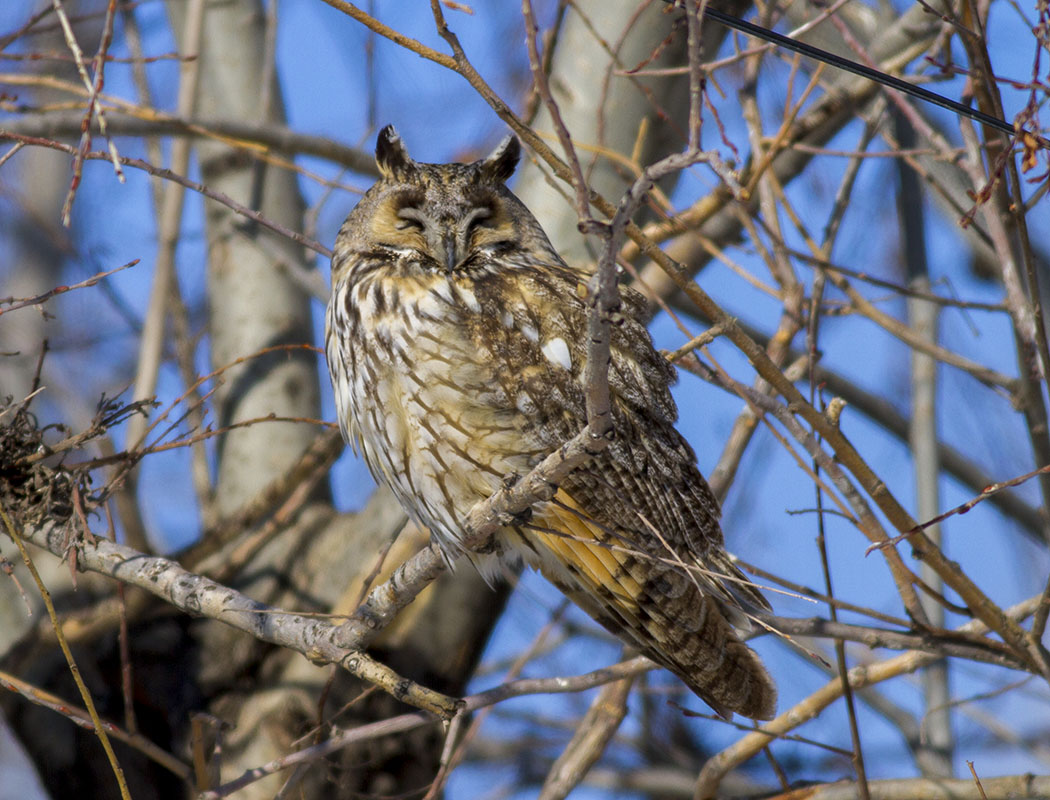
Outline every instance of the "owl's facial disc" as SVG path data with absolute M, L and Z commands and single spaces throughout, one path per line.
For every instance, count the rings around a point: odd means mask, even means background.
M 463 268 L 475 256 L 491 251 L 504 242 L 513 240 L 514 230 L 512 221 L 501 211 L 497 198 L 478 198 L 476 203 L 465 209 L 455 209 L 452 214 L 431 212 L 423 198 L 413 192 L 395 196 L 388 207 L 388 213 L 377 218 L 377 230 L 392 246 L 395 242 L 399 249 L 409 249 L 419 254 L 425 262 L 434 264 L 437 268 L 450 272 Z

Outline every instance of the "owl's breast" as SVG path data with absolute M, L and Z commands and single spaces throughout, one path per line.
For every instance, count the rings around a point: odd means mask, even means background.
M 457 550 L 463 518 L 477 502 L 492 494 L 506 475 L 524 473 L 543 455 L 525 435 L 525 420 L 509 393 L 496 356 L 475 335 L 472 320 L 480 311 L 473 293 L 438 273 L 407 281 L 403 276 L 384 278 L 374 274 L 371 280 L 335 286 L 328 316 L 328 355 L 340 420 L 345 433 L 361 452 L 375 478 L 389 485 L 409 513 L 453 550 Z

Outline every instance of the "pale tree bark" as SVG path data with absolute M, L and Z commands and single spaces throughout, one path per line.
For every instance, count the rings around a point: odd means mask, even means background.
M 674 29 L 661 1 L 614 0 L 610 2 L 582 2 L 570 4 L 554 34 L 554 51 L 550 61 L 550 89 L 563 123 L 573 137 L 581 167 L 590 187 L 612 202 L 618 200 L 645 166 L 683 147 L 689 107 L 689 83 L 687 74 L 656 77 L 627 74 L 638 68 L 657 70 L 679 67 L 686 62 L 686 31 L 684 25 Z M 592 269 L 599 244 L 580 235 L 570 189 L 549 178 L 549 173 L 534 159 L 523 164 L 514 191 L 540 221 L 555 247 L 568 263 Z M 537 111 L 533 126 L 561 154 L 550 109 L 536 97 Z M 728 32 L 724 27 L 711 23 L 703 27 L 703 53 L 715 53 Z M 745 0 L 732 0 L 718 6 L 728 13 L 742 15 L 751 4 Z M 678 175 L 662 180 L 660 188 L 670 191 Z
M 59 215 L 70 185 L 69 160 L 65 155 L 36 148 L 25 148 L 13 156 L 8 168 L 13 174 L 4 178 L 5 201 L 16 208 L 4 221 L 7 251 L 0 279 L 0 296 L 35 297 L 66 281 L 65 270 L 69 264 L 79 261 L 77 228 L 63 228 Z M 56 347 L 76 347 L 78 333 L 71 322 L 38 314 L 0 321 L 0 400 L 9 395 L 17 403 L 33 391 L 37 368 L 41 368 L 39 383 L 50 388 L 48 401 L 62 406 L 63 413 L 83 419 L 93 400 L 78 395 L 61 371 L 54 366 Z M 0 656 L 33 625 L 14 585 L 0 580 Z M 33 47 L 62 53 L 66 46 L 61 31 L 55 29 L 32 37 Z M 49 581 L 58 587 L 69 586 L 68 570 L 50 562 L 42 565 Z M 77 25 L 76 34 L 84 43 L 97 41 L 101 29 L 96 18 Z M 63 93 L 39 87 L 28 98 L 41 105 L 64 99 Z M 71 64 L 38 68 L 34 72 L 71 79 L 77 76 Z M 71 13 L 97 11 L 96 3 L 76 1 L 68 4 Z M 38 613 L 41 606 L 38 598 L 33 601 Z M 44 354 L 45 340 L 51 355 Z M 75 141 L 72 132 L 66 138 Z
M 309 343 L 312 339 L 309 299 L 290 277 L 284 262 L 306 263 L 306 254 L 296 245 L 242 219 L 225 206 L 206 202 L 205 216 L 208 251 L 208 293 L 212 368 L 218 369 L 272 346 Z M 204 116 L 221 114 L 256 123 L 284 123 L 283 102 L 266 46 L 264 8 L 258 1 L 210 2 L 205 5 L 197 111 Z M 307 351 L 279 351 L 226 371 L 216 395 L 218 424 L 226 425 L 271 414 L 287 418 L 320 416 L 319 386 L 315 360 Z M 286 470 L 317 435 L 310 424 L 273 423 L 234 430 L 222 438 L 215 492 L 217 517 L 228 516 Z M 265 166 L 220 143 L 202 142 L 195 147 L 204 183 L 294 230 L 302 230 L 304 208 L 294 173 Z M 182 31 L 185 2 L 170 3 L 174 30 Z
M 0 271 L 0 296 L 29 297 L 40 295 L 65 281 L 64 274 L 69 263 L 79 261 L 77 230 L 64 228 L 58 220 L 69 186 L 69 158 L 61 154 L 27 147 L 13 157 L 3 182 L 6 203 L 16 208 L 5 219 L 5 263 Z M 42 314 L 32 314 L 0 322 L 0 400 L 8 396 L 18 403 L 32 391 L 36 382 L 50 389 L 48 402 L 58 404 L 66 415 L 83 418 L 91 402 L 68 391 L 73 388 L 54 365 L 54 348 L 77 343 L 74 328 L 61 318 L 50 319 Z M 24 593 L 10 580 L 0 580 L 0 659 L 6 658 L 32 630 L 43 612 L 43 603 L 35 592 Z M 9 726 L 0 708 L 0 773 L 7 782 L 23 790 L 21 798 L 47 797 L 46 790 L 34 772 L 33 760 L 17 739 L 13 727 L 25 737 L 24 716 L 14 709 L 14 726 Z M 55 559 L 42 559 L 39 567 L 43 580 L 56 593 L 68 592 L 72 583 L 68 567 Z M 34 36 L 33 46 L 60 52 L 66 47 L 60 30 Z M 77 26 L 77 34 L 85 41 L 97 41 L 100 29 L 96 20 Z M 42 87 L 32 92 L 32 101 L 42 104 L 59 100 L 62 94 Z M 70 79 L 76 75 L 71 65 L 57 68 L 50 64 L 38 70 Z M 75 0 L 67 5 L 73 12 L 94 10 L 96 4 Z M 45 739 L 28 744 L 36 756 L 48 745 Z M 44 352 L 45 340 L 49 343 L 50 358 Z M 41 761 L 37 758 L 35 771 L 39 774 Z
M 658 68 L 684 63 L 685 29 L 678 31 L 669 47 L 659 48 L 667 33 L 661 2 L 638 3 L 633 0 L 617 0 L 607 3 L 586 2 L 570 4 L 555 35 L 549 83 L 563 123 L 573 136 L 581 166 L 592 188 L 609 198 L 619 198 L 635 177 L 628 166 L 601 155 L 601 149 L 621 157 L 637 152 L 640 166 L 680 148 L 681 143 L 668 126 L 656 124 L 659 110 L 667 112 L 680 128 L 688 112 L 688 78 L 658 79 L 627 77 L 621 74 L 658 54 L 651 65 Z M 593 268 L 596 243 L 587 241 L 578 231 L 571 190 L 536 173 L 546 171 L 532 159 L 523 166 L 514 190 L 540 221 L 554 245 L 569 264 Z M 533 126 L 560 152 L 549 107 L 536 97 L 537 113 Z
M 3 294 L 28 297 L 41 294 L 62 282 L 62 265 L 71 248 L 69 231 L 63 229 L 57 220 L 68 186 L 68 161 L 57 154 L 39 150 L 29 150 L 18 163 L 22 179 L 32 176 L 33 192 L 17 192 L 23 209 L 10 220 L 18 229 L 12 240 L 13 253 L 5 276 Z M 61 320 L 48 321 L 41 315 L 29 315 L 17 324 L 0 324 L 0 352 L 18 354 L 0 359 L 0 397 L 9 395 L 17 401 L 27 396 L 33 387 L 34 377 L 44 341 L 61 336 Z M 4 654 L 35 622 L 27 613 L 16 587 L 10 582 L 0 581 L 0 655 Z M 45 566 L 49 582 L 57 581 L 59 586 L 68 583 L 68 571 L 52 563 Z M 41 375 L 43 384 L 52 384 L 50 370 Z M 60 376 L 56 376 L 55 389 L 61 389 Z M 23 187 L 31 181 L 15 182 Z M 41 604 L 34 600 L 38 612 Z M 46 358 L 43 366 L 48 369 Z
M 15 228 L 10 239 L 12 248 L 5 274 L 3 294 L 19 297 L 28 297 L 41 294 L 60 283 L 64 259 L 72 255 L 73 245 L 70 233 L 57 222 L 57 211 L 61 209 L 68 187 L 68 160 L 61 155 L 40 150 L 21 153 L 14 163 L 19 175 L 12 183 L 13 192 L 8 201 L 21 206 L 6 222 Z M 34 371 L 40 358 L 42 341 L 59 333 L 57 324 L 48 325 L 43 316 L 37 315 L 19 325 L 0 325 L 0 352 L 15 354 L 0 360 L 0 393 L 22 399 L 32 390 Z M 27 185 L 33 185 L 33 191 L 24 191 Z

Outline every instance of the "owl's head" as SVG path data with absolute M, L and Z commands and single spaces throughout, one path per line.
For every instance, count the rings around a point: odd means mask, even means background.
M 489 156 L 469 164 L 432 164 L 413 161 L 394 127 L 388 125 L 379 132 L 375 158 L 381 176 L 350 214 L 340 233 L 340 240 L 359 254 L 377 254 L 382 252 L 425 269 L 451 272 L 482 269 L 498 262 L 506 265 L 508 253 L 541 250 L 545 258 L 557 258 L 536 220 L 505 184 L 516 168 L 521 152 L 519 140 L 508 135 Z

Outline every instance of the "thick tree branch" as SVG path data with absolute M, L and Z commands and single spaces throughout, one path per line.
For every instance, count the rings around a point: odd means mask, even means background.
M 361 679 L 380 686 L 402 701 L 448 719 L 458 710 L 456 701 L 405 679 L 358 650 L 339 643 L 340 627 L 322 618 L 309 617 L 272 608 L 203 576 L 189 572 L 175 562 L 164 558 L 145 555 L 125 546 L 104 539 L 80 542 L 77 551 L 78 567 L 109 576 L 124 583 L 142 588 L 188 614 L 212 618 L 264 641 L 299 652 L 315 663 L 335 663 Z M 67 533 L 63 526 L 51 523 L 22 533 L 25 539 L 61 558 L 67 551 Z

